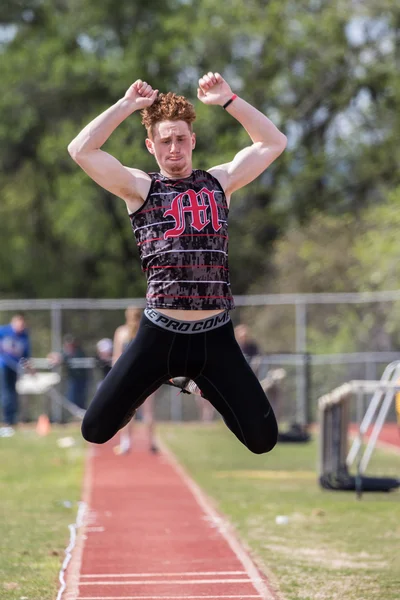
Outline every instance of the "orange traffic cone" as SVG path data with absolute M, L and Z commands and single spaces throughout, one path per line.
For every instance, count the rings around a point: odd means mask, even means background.
M 36 427 L 36 431 L 38 435 L 43 436 L 47 436 L 50 431 L 51 427 L 49 419 L 47 415 L 45 414 L 41 414 L 38 419 Z

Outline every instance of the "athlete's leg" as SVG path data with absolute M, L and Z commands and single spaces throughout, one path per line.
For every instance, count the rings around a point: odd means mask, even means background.
M 204 395 L 219 412 L 227 425 L 240 441 L 253 452 L 259 454 L 271 451 L 276 444 L 278 431 L 275 417 L 270 404 L 256 376 L 247 362 L 240 348 L 235 339 L 232 324 L 229 323 L 206 334 L 206 352 L 203 370 L 194 379 Z
M 3 415 L 6 426 L 13 426 L 17 423 L 18 405 L 18 395 L 16 389 L 17 371 L 6 366 L 0 367 L 1 389 L 1 396 L 3 407 Z
M 119 433 L 119 444 L 113 448 L 116 454 L 126 454 L 130 452 L 132 444 L 132 440 L 134 424 L 135 419 L 133 417 L 126 426 L 122 428 Z
M 104 443 L 113 437 L 117 431 L 129 422 L 137 408 L 169 377 L 169 368 L 168 364 L 170 349 L 174 342 L 174 334 L 162 330 L 154 326 L 143 316 L 137 336 L 118 360 L 100 386 L 85 415 L 82 425 L 82 435 L 86 440 L 96 443 Z
M 150 451 L 155 453 L 159 451 L 155 440 L 155 419 L 154 414 L 155 394 L 152 394 L 147 398 L 142 407 L 143 420 L 147 430 L 149 447 Z

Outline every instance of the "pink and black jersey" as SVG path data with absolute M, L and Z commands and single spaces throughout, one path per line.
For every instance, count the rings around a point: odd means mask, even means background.
M 158 173 L 151 173 L 151 185 L 148 196 L 142 207 L 130 216 L 140 255 L 142 268 L 146 275 L 148 284 L 146 299 L 148 307 L 196 310 L 232 309 L 234 305 L 230 287 L 228 261 L 228 206 L 224 192 L 216 178 L 206 171 L 194 170 L 190 176 L 180 180 L 170 179 Z

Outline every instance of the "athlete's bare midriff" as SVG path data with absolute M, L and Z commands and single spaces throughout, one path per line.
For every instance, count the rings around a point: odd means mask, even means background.
M 220 309 L 212 310 L 189 310 L 171 309 L 157 308 L 156 310 L 161 313 L 171 318 L 186 321 L 194 321 L 201 320 L 207 318 L 212 317 L 225 311 Z

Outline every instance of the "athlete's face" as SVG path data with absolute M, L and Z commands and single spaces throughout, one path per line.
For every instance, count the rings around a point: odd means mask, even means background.
M 192 152 L 195 146 L 195 134 L 191 132 L 188 124 L 183 121 L 161 121 L 154 126 L 153 131 L 153 139 L 146 139 L 146 146 L 150 153 L 154 155 L 162 174 L 168 177 L 175 178 L 190 176 L 192 169 Z

